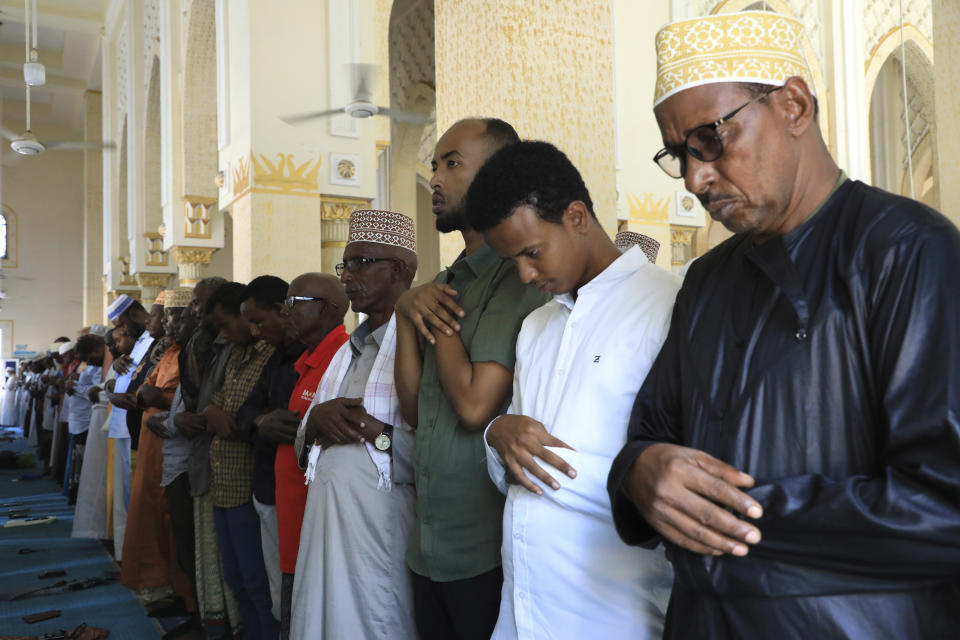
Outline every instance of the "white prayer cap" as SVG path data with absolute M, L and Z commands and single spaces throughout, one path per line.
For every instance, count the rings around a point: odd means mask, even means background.
M 121 294 L 108 306 L 107 311 L 108 318 L 112 322 L 116 321 L 130 306 L 134 301 L 131 297 L 125 294 Z
M 357 210 L 352 213 L 349 220 L 349 233 L 347 245 L 356 242 L 369 242 L 403 248 L 415 253 L 416 249 L 415 229 L 413 219 L 401 213 L 379 210 Z
M 62 343 L 59 348 L 58 352 L 60 356 L 64 355 L 75 348 L 75 342 L 71 341 L 71 342 Z
M 656 36 L 657 72 L 654 99 L 655 107 L 671 96 L 686 89 L 706 84 L 726 82 L 754 83 L 781 86 L 792 76 L 801 76 L 812 90 L 813 82 L 802 49 L 804 29 L 800 20 L 768 11 L 747 11 L 705 16 L 677 21 L 662 27 Z
M 106 325 L 98 324 L 91 325 L 89 333 L 93 335 L 101 336 L 102 337 L 106 335 L 107 329 Z
M 635 245 L 639 245 L 644 254 L 651 263 L 655 263 L 660 247 L 660 243 L 651 237 L 636 232 L 626 231 L 616 233 L 615 244 L 622 253 L 628 250 Z

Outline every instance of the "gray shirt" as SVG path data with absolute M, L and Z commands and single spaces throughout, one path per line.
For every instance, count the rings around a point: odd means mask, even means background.
M 185 410 L 182 394 L 182 387 L 178 385 L 171 403 L 171 407 L 163 422 L 164 429 L 162 447 L 162 469 L 161 486 L 166 487 L 182 473 L 188 472 L 188 462 L 192 447 L 191 442 L 184 434 L 180 433 L 174 422 L 175 416 Z

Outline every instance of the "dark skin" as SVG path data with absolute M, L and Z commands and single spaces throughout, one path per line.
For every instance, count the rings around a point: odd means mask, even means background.
M 193 290 L 189 307 L 191 320 L 204 327 L 213 327 L 210 315 L 206 311 L 206 303 L 214 288 L 199 285 Z M 174 417 L 174 423 L 177 429 L 187 437 L 192 438 L 206 431 L 206 421 L 204 417 L 194 412 L 183 411 Z M 183 344 L 185 345 L 189 337 L 189 333 L 185 338 Z
M 241 314 L 249 325 L 252 336 L 256 339 L 261 337 L 268 343 L 276 347 L 287 346 L 296 341 L 296 333 L 289 319 L 285 305 L 278 303 L 269 305 L 265 308 L 259 306 L 251 297 L 241 303 Z
M 150 315 L 145 309 L 131 307 L 118 317 L 114 324 L 116 328 L 126 327 L 133 324 L 137 327 L 147 327 L 150 321 Z M 115 359 L 113 366 L 118 375 L 122 375 L 127 372 L 132 363 L 128 352 Z
M 287 295 L 323 299 L 296 301 L 293 306 L 286 311 L 289 321 L 309 352 L 313 351 L 332 330 L 343 323 L 343 319 L 349 304 L 343 285 L 338 279 L 328 274 L 316 273 L 306 273 L 294 279 L 290 284 Z M 262 437 L 269 441 L 281 444 L 294 444 L 300 421 L 298 413 L 285 409 L 277 409 L 261 416 L 257 421 L 258 431 Z
M 132 350 L 135 342 L 125 326 L 118 326 L 113 332 L 113 338 L 116 351 L 122 356 L 128 356 Z M 136 396 L 132 393 L 121 393 L 117 394 L 112 392 L 113 386 L 110 384 L 106 392 L 108 399 L 113 405 L 125 410 L 136 410 L 137 406 Z
M 535 286 L 542 291 L 556 294 L 570 292 L 575 298 L 579 288 L 591 281 L 622 255 L 583 202 L 574 200 L 566 208 L 559 224 L 544 221 L 531 206 L 520 206 L 511 215 L 484 233 L 486 243 L 501 257 L 515 260 L 522 281 Z M 528 477 L 528 473 L 555 490 L 560 488 L 560 483 L 533 459 L 538 458 L 571 478 L 576 477 L 576 471 L 561 457 L 546 447 L 572 448 L 550 434 L 543 424 L 527 416 L 507 414 L 495 419 L 487 432 L 487 442 L 498 452 L 506 467 L 508 481 L 517 483 L 534 493 L 542 496 L 542 489 Z
M 189 307 L 181 308 L 165 308 L 165 333 L 172 338 L 177 345 L 183 346 L 196 328 L 196 320 Z M 162 409 L 169 409 L 169 405 L 159 388 L 152 385 L 142 385 L 139 394 L 143 406 L 150 406 Z M 148 416 L 146 426 L 159 437 L 166 437 L 163 425 L 169 414 L 165 411 Z M 149 387 L 148 391 L 143 390 Z
M 460 425 L 469 430 L 482 430 L 496 414 L 510 390 L 513 373 L 496 362 L 473 362 L 457 333 L 461 327 L 457 319 L 465 317 L 465 311 L 454 301 L 459 292 L 446 284 L 428 283 L 412 289 L 397 301 L 397 353 L 395 368 L 398 394 L 404 420 L 414 427 L 418 422 L 417 399 L 422 371 L 423 339 L 436 346 L 439 375 L 445 391 L 460 419 Z M 499 147 L 486 136 L 486 125 L 483 121 L 470 120 L 453 125 L 437 142 L 432 165 L 433 212 L 441 219 L 463 209 L 466 193 L 478 170 Z M 464 239 L 466 255 L 472 254 L 483 245 L 483 235 L 464 225 L 459 229 Z
M 213 325 L 228 341 L 235 345 L 245 346 L 255 341 L 249 324 L 242 315 L 234 315 L 225 311 L 220 305 L 216 305 L 210 314 L 210 318 Z M 237 435 L 235 418 L 216 405 L 211 404 L 203 411 L 202 416 L 206 422 L 206 430 L 224 438 L 235 439 Z
M 711 216 L 731 230 L 748 233 L 759 243 L 797 228 L 827 196 L 839 177 L 839 170 L 828 151 L 815 120 L 813 96 L 803 80 L 794 76 L 782 88 L 720 127 L 725 152 L 711 164 L 687 156 L 686 187 L 704 203 Z M 647 522 L 670 542 L 700 554 L 744 556 L 761 539 L 761 531 L 748 520 L 761 517 L 762 507 L 744 491 L 755 484 L 752 477 L 704 452 L 677 445 L 662 443 L 648 447 L 633 463 L 621 488 Z M 706 85 L 680 91 L 654 109 L 666 145 L 681 144 L 686 132 L 703 123 L 713 121 L 751 97 L 736 82 Z
M 104 346 L 112 359 L 116 359 L 120 354 L 116 351 L 116 346 L 114 340 L 114 330 L 109 330 L 104 337 Z M 92 387 L 88 393 L 88 398 L 94 403 L 99 402 L 99 396 L 101 392 L 101 389 L 97 387 Z M 109 365 L 106 361 L 106 354 L 104 354 L 104 364 Z M 109 385 L 109 390 L 112 390 L 113 385 L 108 383 Z M 112 379 L 109 383 L 113 383 Z
M 88 353 L 78 354 L 78 358 L 89 365 L 94 366 L 102 366 L 104 360 L 106 349 L 105 345 L 101 341 Z M 66 391 L 70 395 L 75 395 L 74 386 L 74 382 L 68 382 Z M 92 388 L 88 394 L 88 398 L 96 389 Z
M 353 242 L 345 248 L 343 258 L 345 262 L 353 257 L 384 258 L 390 259 L 363 265 L 357 273 L 343 272 L 341 280 L 354 311 L 367 314 L 371 331 L 387 323 L 392 315 L 397 299 L 408 289 L 416 268 L 416 258 L 412 252 L 397 247 L 365 242 Z M 305 443 L 317 442 L 323 447 L 361 442 L 375 439 L 383 430 L 384 424 L 364 410 L 362 398 L 337 398 L 315 405 L 308 414 L 305 429 Z
M 160 388 L 154 385 L 144 383 L 140 387 L 137 392 L 138 403 L 141 408 L 155 408 L 163 410 L 169 409 L 169 402 Z M 184 307 L 172 307 L 164 309 L 164 332 L 166 336 L 175 340 L 180 332 L 181 319 L 184 314 Z
M 149 313 L 149 318 L 146 329 L 150 336 L 156 339 L 162 338 L 165 333 L 164 329 L 165 321 L 164 307 L 163 304 L 152 304 Z

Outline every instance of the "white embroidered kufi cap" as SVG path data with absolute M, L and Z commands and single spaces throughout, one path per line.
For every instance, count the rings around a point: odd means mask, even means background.
M 681 90 L 712 83 L 731 82 L 754 83 L 781 86 L 792 76 L 801 76 L 813 92 L 812 78 L 802 50 L 804 31 L 802 23 L 794 18 L 767 11 L 748 11 L 707 16 L 677 21 L 662 27 L 656 36 L 657 74 L 654 98 L 654 107 Z
M 71 342 L 62 343 L 59 348 L 58 352 L 60 356 L 64 355 L 75 348 L 75 342 L 71 341 Z
M 399 247 L 416 253 L 416 243 L 414 221 L 409 216 L 395 212 L 379 210 L 357 210 L 352 213 L 349 220 L 349 232 L 347 245 L 356 242 L 368 242 Z
M 635 245 L 639 245 L 644 254 L 651 263 L 655 263 L 659 252 L 660 244 L 657 240 L 643 234 L 629 231 L 621 231 L 616 234 L 615 241 L 615 245 L 622 253 L 628 250 Z

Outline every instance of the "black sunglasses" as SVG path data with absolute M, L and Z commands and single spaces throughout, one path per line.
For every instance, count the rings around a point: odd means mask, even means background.
M 747 107 L 762 100 L 782 87 L 777 87 L 769 91 L 762 93 L 714 122 L 696 127 L 688 133 L 683 145 L 662 148 L 653 158 L 654 162 L 669 176 L 678 179 L 684 177 L 686 169 L 686 154 L 702 162 L 712 162 L 720 158 L 724 150 L 723 143 L 718 131 L 718 127 L 727 122 Z
M 335 308 L 340 308 L 337 304 L 325 298 L 320 297 L 300 296 L 288 296 L 284 301 L 287 308 L 293 309 L 296 303 L 300 301 L 313 301 L 324 302 Z

